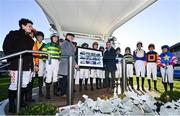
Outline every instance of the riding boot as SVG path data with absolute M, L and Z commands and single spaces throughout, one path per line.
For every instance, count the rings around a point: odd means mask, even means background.
M 99 78 L 96 78 L 96 89 L 99 89 Z
M 87 89 L 88 79 L 85 79 L 85 84 L 84 89 L 87 90 L 89 89 Z
M 157 88 L 157 82 L 158 81 L 154 80 L 154 90 L 158 91 Z
M 92 92 L 94 90 L 93 85 L 93 78 L 90 78 L 90 82 L 91 90 Z
M 105 78 L 104 80 L 103 78 L 103 88 L 106 88 L 106 83 L 105 85 L 106 81 Z
M 164 86 L 164 90 L 167 91 L 167 83 L 164 82 L 163 84 Z
M 79 79 L 79 92 L 83 91 L 82 90 L 82 83 L 83 79 Z
M 149 86 L 148 90 L 151 91 L 151 81 L 152 80 L 148 79 L 148 86 Z
M 133 77 L 128 78 L 130 79 L 130 83 L 131 89 L 134 89 L 133 84 Z
M 102 88 L 102 82 L 100 78 L 99 80 L 99 86 L 101 90 Z
M 25 107 L 27 105 L 25 101 L 25 94 L 27 90 L 26 91 L 27 88 L 28 87 L 24 88 L 21 88 L 21 98 L 20 105 L 21 107 Z
M 75 87 L 75 78 L 73 81 L 73 92 L 75 93 L 76 92 Z
M 140 77 L 142 78 L 142 89 L 145 93 L 146 92 L 144 88 L 144 82 L 145 78 L 144 77 Z
M 43 77 L 38 77 L 38 82 L 39 80 L 38 84 L 39 82 L 39 97 L 43 97 L 44 95 L 42 91 L 43 83 Z
M 58 91 L 57 93 L 58 84 L 59 83 L 55 82 L 53 84 L 53 95 L 55 96 L 59 96 Z
M 12 90 L 8 90 L 9 106 L 8 112 L 9 111 L 11 113 L 16 113 L 16 106 L 15 102 L 16 96 L 17 91 Z
M 172 93 L 173 89 L 173 83 L 170 83 L 170 90 Z
M 136 77 L 137 87 L 138 92 L 140 90 L 139 87 L 139 77 Z
M 46 99 L 51 99 L 50 93 L 50 89 L 51 83 L 46 83 Z

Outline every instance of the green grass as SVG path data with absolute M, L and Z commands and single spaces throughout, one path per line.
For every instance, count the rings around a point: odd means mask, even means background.
M 158 77 L 157 80 L 157 89 L 160 91 L 161 95 L 164 91 L 164 87 L 162 83 L 162 81 L 160 77 Z M 180 93 L 180 80 L 174 80 L 174 86 L 173 91 L 179 91 Z M 146 77 L 145 79 L 145 84 L 144 82 L 145 88 L 148 88 L 148 82 Z M 134 75 L 133 80 L 134 85 L 136 85 L 136 78 Z M 154 83 L 155 82 L 151 81 L 151 88 L 154 89 Z M 140 86 L 141 84 L 141 77 L 140 79 Z M 168 85 L 168 89 L 169 91 L 169 87 Z
M 10 81 L 10 77 L 9 79 L 8 75 L 0 75 L 0 101 L 1 101 L 7 98 L 8 88 Z M 157 82 L 157 89 L 160 91 L 161 95 L 164 91 L 164 88 L 160 77 L 159 79 L 158 77 Z M 180 80 L 175 80 L 174 83 L 174 89 L 172 90 L 180 92 Z M 35 78 L 34 82 L 33 87 L 37 87 L 38 85 L 38 78 Z M 146 80 L 145 78 L 145 87 L 148 88 L 147 78 Z M 136 79 L 134 75 L 133 80 L 134 85 L 136 85 Z M 153 90 L 154 86 L 153 81 L 151 81 L 151 87 Z M 140 79 L 140 86 L 141 84 L 141 77 Z
M 7 98 L 8 88 L 10 80 L 11 79 L 7 76 L 9 75 L 0 75 L 0 101 Z

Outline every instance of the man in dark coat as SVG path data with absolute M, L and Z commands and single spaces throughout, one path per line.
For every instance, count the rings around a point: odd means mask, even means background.
M 10 31 L 9 34 L 6 35 L 3 45 L 3 50 L 6 56 L 7 55 L 8 55 L 26 50 L 32 50 L 34 42 L 34 40 L 28 35 L 30 34 L 33 28 L 33 26 L 32 28 L 33 22 L 28 19 L 24 19 L 24 18 L 19 21 L 19 23 L 20 29 L 15 31 Z M 17 85 L 18 67 L 18 60 L 19 56 L 15 57 L 14 57 L 7 60 L 10 64 L 9 68 L 10 72 L 11 83 L 9 87 L 8 95 L 9 99 L 9 112 L 13 112 L 14 113 L 16 112 L 16 108 L 15 101 L 17 90 Z M 26 54 L 22 55 L 23 60 L 22 69 L 22 77 L 21 96 L 21 106 L 24 106 L 25 104 L 24 99 L 24 95 L 26 91 L 27 85 L 28 85 L 30 76 L 32 76 L 32 74 L 31 74 L 34 67 L 33 62 L 33 58 L 32 54 Z
M 111 85 L 112 90 L 112 92 L 115 86 L 115 73 L 117 69 L 116 64 L 116 52 L 114 48 L 112 47 L 110 42 L 108 42 L 106 43 L 107 49 L 104 54 L 103 61 L 104 59 L 105 73 L 106 86 L 108 89 L 108 91 L 110 86 L 109 83 L 109 73 L 111 73 L 112 83 L 112 87 Z

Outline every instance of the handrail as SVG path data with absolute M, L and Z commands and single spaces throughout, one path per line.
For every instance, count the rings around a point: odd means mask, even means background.
M 50 54 L 46 52 L 42 51 L 37 51 L 29 50 L 25 50 L 20 52 L 19 52 L 8 55 L 1 58 L 0 57 L 0 61 L 5 59 L 12 58 L 12 57 L 19 56 L 18 70 L 17 83 L 17 108 L 16 106 L 17 113 L 19 113 L 20 107 L 20 102 L 21 90 L 22 76 L 22 66 L 23 60 L 22 55 L 28 53 L 34 53 L 43 54 L 47 54 L 48 55 L 48 59 L 50 63 Z
M 0 64 L 0 69 L 1 69 L 10 65 L 8 62 L 7 64 L 1 65 Z
M 6 59 L 10 58 L 21 55 L 27 53 L 35 53 L 44 54 L 48 54 L 48 55 L 50 58 L 50 54 L 46 52 L 42 51 L 37 51 L 29 50 L 26 50 L 19 52 L 8 55 L 1 58 L 0 57 L 0 61 Z M 49 59 L 49 58 L 48 58 L 48 59 Z

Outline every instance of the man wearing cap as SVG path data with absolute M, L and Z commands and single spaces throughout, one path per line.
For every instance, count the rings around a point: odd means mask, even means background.
M 45 55 L 39 54 L 33 54 L 34 58 L 35 69 L 34 76 L 35 77 L 39 78 L 38 79 L 39 91 L 39 97 L 43 97 L 44 96 L 42 90 L 43 83 L 43 79 L 45 72 L 45 60 L 46 60 L 44 56 Z M 42 42 L 44 38 L 44 36 L 43 32 L 39 31 L 38 30 L 35 34 L 36 41 L 35 42 L 33 48 L 33 50 L 38 51 L 42 51 L 42 49 L 45 45 L 46 44 Z M 31 88 L 32 90 L 32 85 Z
M 5 55 L 8 55 L 26 50 L 32 50 L 33 48 L 34 40 L 30 37 L 29 33 L 30 34 L 33 28 L 33 26 L 32 28 L 33 23 L 32 21 L 28 19 L 23 18 L 19 20 L 19 25 L 20 29 L 15 31 L 10 31 L 6 36 L 3 43 L 3 50 Z M 11 82 L 8 89 L 9 107 L 9 112 L 15 113 L 16 111 L 16 105 L 15 100 L 16 102 L 17 86 L 18 68 L 18 58 L 20 57 L 13 57 L 9 59 L 7 59 L 7 61 L 10 65 L 8 67 L 10 71 L 10 76 Z M 27 54 L 23 54 L 22 59 L 23 59 L 22 68 L 22 75 L 21 94 L 21 102 L 20 100 L 21 106 L 25 106 L 24 96 L 27 88 L 27 84 L 29 83 L 29 79 L 31 78 L 33 69 L 34 67 L 33 62 L 33 58 L 32 54 L 28 53 Z
M 145 73 L 145 69 L 146 57 L 146 52 L 142 49 L 143 45 L 142 42 L 138 42 L 136 46 L 138 48 L 133 52 L 133 56 L 135 61 L 135 66 L 136 76 L 137 86 L 137 90 L 141 90 L 139 88 L 139 78 L 141 75 L 142 81 L 142 89 L 145 93 L 146 92 L 144 88 Z
M 79 74 L 80 76 L 80 72 L 79 68 L 74 68 L 74 74 L 73 87 L 73 92 L 76 92 L 75 85 L 75 83 L 76 79 L 80 77 Z M 77 47 L 78 49 L 77 42 L 73 42 L 72 41 L 75 52 L 75 59 L 76 63 L 77 61 L 78 55 L 77 57 L 78 54 Z
M 57 80 L 58 78 L 59 63 L 61 52 L 61 47 L 59 45 L 59 36 L 55 33 L 53 34 L 52 34 L 50 38 L 51 40 L 51 42 L 46 44 L 42 49 L 44 51 L 45 51 L 51 55 L 50 60 L 51 61 L 47 60 L 46 61 L 46 77 L 45 81 L 46 85 L 46 98 L 49 99 L 51 98 L 50 93 L 50 88 L 52 81 L 53 83 L 53 92 L 54 96 L 58 96 L 57 90 L 58 86 Z
M 75 46 L 74 48 L 72 41 L 73 43 L 75 35 L 71 33 L 67 33 L 65 39 L 65 40 L 62 46 L 61 45 L 62 50 L 61 54 L 63 57 L 61 59 L 59 66 L 60 67 L 59 70 L 59 75 L 62 75 L 63 76 L 62 80 L 63 84 L 62 82 L 62 87 L 60 88 L 61 90 L 60 89 L 61 93 L 61 96 L 66 97 L 68 84 L 68 72 L 69 58 L 68 60 L 67 56 L 73 56 L 73 66 L 76 68 L 78 68 L 78 66 L 75 60 Z M 65 56 L 67 57 L 64 57 Z
M 59 45 L 62 46 L 64 41 L 63 39 L 59 39 Z
M 157 85 L 156 87 L 157 83 L 157 64 L 156 64 L 158 56 L 157 52 L 154 51 L 155 47 L 155 45 L 153 44 L 149 44 L 148 48 L 149 50 L 149 52 L 147 52 L 147 75 L 148 83 L 149 87 L 148 90 L 151 91 L 151 75 L 152 73 L 152 78 L 154 82 L 154 90 L 158 91 L 157 90 Z
M 62 81 L 63 76 L 62 78 L 62 76 L 58 74 L 58 89 L 57 89 L 59 93 L 60 91 L 60 89 L 63 82 Z M 59 45 L 62 46 L 64 42 L 64 39 L 59 39 Z
M 177 63 L 177 59 L 176 59 L 175 55 L 170 52 L 170 49 L 168 45 L 164 45 L 161 47 L 162 51 L 162 52 L 158 58 L 157 64 L 158 64 L 159 67 L 160 65 L 161 74 L 162 78 L 162 82 L 164 86 L 165 91 L 167 91 L 167 83 L 169 83 L 170 87 L 170 91 L 173 91 L 173 74 L 174 76 L 173 65 L 175 65 Z

